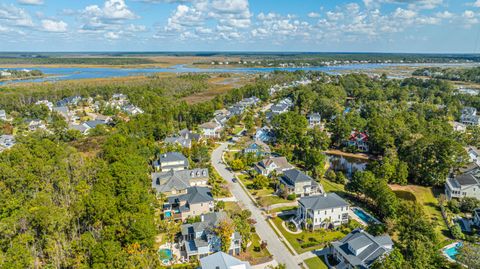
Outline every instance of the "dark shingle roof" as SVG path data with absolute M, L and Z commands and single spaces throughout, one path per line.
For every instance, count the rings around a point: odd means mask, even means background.
M 479 184 L 479 183 L 475 176 L 471 174 L 462 174 L 457 176 L 456 176 L 454 180 L 461 186 L 472 185 Z
M 168 203 L 173 204 L 178 201 L 185 201 L 189 203 L 190 204 L 195 204 L 209 202 L 214 201 L 213 196 L 210 189 L 206 187 L 202 187 L 194 186 L 196 187 L 191 187 L 187 188 L 187 193 L 182 195 L 174 196 L 168 198 Z
M 208 169 L 191 169 L 193 170 L 168 171 L 166 172 L 152 173 L 152 185 L 159 193 L 169 192 L 173 190 L 183 190 L 190 187 L 190 181 L 193 179 L 204 179 L 208 180 L 209 175 L 208 173 Z
M 341 207 L 345 207 L 349 205 L 346 201 L 336 194 L 334 193 L 326 193 L 326 194 L 311 196 L 304 197 L 299 200 L 299 204 L 300 202 L 305 208 L 315 210 L 321 210 Z
M 332 242 L 332 247 L 346 259 L 348 263 L 355 267 L 367 268 L 377 259 L 390 251 L 393 247 L 393 242 L 389 236 L 373 236 L 366 232 L 360 229 L 356 229 L 339 241 Z
M 291 169 L 286 171 L 285 171 L 282 177 L 283 178 L 287 180 L 289 182 L 293 184 L 300 182 L 308 182 L 313 180 L 312 178 L 300 171 L 296 169 Z

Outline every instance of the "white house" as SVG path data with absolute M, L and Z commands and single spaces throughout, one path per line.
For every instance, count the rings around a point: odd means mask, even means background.
M 321 124 L 321 117 L 319 113 L 312 113 L 307 116 L 307 118 L 309 123 L 309 127 L 313 128 L 313 127 L 322 125 Z
M 153 163 L 153 165 L 156 171 L 168 171 L 172 170 L 177 171 L 184 170 L 188 169 L 189 165 L 189 161 L 188 160 L 182 153 L 178 152 L 166 152 L 168 153 L 161 154 L 159 159 Z
M 284 157 L 271 157 L 269 158 L 263 159 L 263 160 L 255 164 L 254 169 L 260 174 L 265 176 L 269 176 L 273 171 L 276 171 L 277 175 L 278 174 L 284 173 L 283 172 L 294 168 L 294 166 L 290 164 L 286 158 Z
M 5 110 L 0 110 L 0 120 L 6 121 L 7 119 L 7 115 Z
M 480 199 L 480 168 L 475 163 L 472 168 L 469 169 L 463 173 L 458 175 L 452 175 L 446 180 L 445 187 L 445 193 L 448 200 L 455 198 L 473 197 L 474 198 Z
M 335 227 L 348 222 L 349 216 L 349 204 L 343 199 L 335 193 L 326 193 L 318 195 L 303 197 L 298 201 L 298 207 L 296 217 L 293 219 L 295 224 L 299 226 L 301 225 L 306 227 L 310 224 L 312 229 L 320 228 L 328 228 Z
M 216 122 L 210 121 L 199 126 L 203 136 L 207 138 L 220 138 L 220 135 L 222 130 L 222 126 Z
M 469 156 L 471 162 L 475 163 L 480 166 L 480 150 L 476 147 L 472 146 L 468 146 L 470 147 L 467 147 L 467 152 Z

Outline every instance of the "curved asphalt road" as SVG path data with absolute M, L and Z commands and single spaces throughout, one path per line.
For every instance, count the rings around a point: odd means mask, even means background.
M 226 169 L 226 165 L 223 163 L 222 158 L 223 151 L 227 149 L 228 143 L 223 143 L 213 151 L 211 159 L 212 160 L 212 164 L 219 174 L 226 180 L 233 195 L 244 207 L 252 212 L 252 217 L 256 222 L 255 226 L 257 234 L 258 234 L 261 240 L 267 241 L 267 248 L 273 256 L 274 259 L 279 263 L 286 264 L 287 269 L 294 269 L 301 268 L 297 265 L 302 261 L 293 256 L 286 247 L 279 239 L 277 235 L 269 225 L 266 220 L 261 211 L 251 200 L 239 183 L 233 183 L 231 178 L 234 178 L 234 174 Z

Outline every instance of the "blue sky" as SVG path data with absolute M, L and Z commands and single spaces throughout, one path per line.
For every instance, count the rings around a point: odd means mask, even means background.
M 455 52 L 480 53 L 480 0 L 352 0 L 346 1 L 316 0 L 0 0 L 0 51 L 316 51 L 379 52 Z

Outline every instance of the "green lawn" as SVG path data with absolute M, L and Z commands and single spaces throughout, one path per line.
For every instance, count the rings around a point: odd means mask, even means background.
M 401 186 L 396 185 L 392 185 L 391 187 L 400 199 L 409 200 L 415 200 L 422 205 L 425 211 L 429 218 L 435 226 L 435 230 L 436 230 L 440 237 L 441 241 L 448 240 L 448 239 L 445 235 L 449 233 L 447 228 L 443 220 L 440 209 L 438 205 L 438 201 L 436 197 L 440 193 L 434 193 L 434 190 L 430 187 L 426 187 L 413 185 Z
M 326 193 L 327 192 L 344 192 L 345 190 L 345 186 L 341 184 L 335 183 L 325 179 L 324 179 L 320 181 Z
M 225 209 L 223 210 L 228 211 L 229 211 L 233 213 L 236 213 L 241 211 L 242 210 L 239 205 L 238 202 L 225 202 Z
M 342 238 L 352 230 L 351 228 L 344 226 L 334 230 L 316 230 L 312 232 L 308 231 L 304 231 L 299 234 L 292 234 L 285 230 L 282 225 L 282 221 L 289 218 L 289 216 L 283 218 L 279 217 L 274 217 L 273 222 L 283 235 L 289 242 L 298 254 L 314 250 L 323 248 L 329 244 L 330 242 L 338 240 Z M 351 222 L 355 222 L 353 225 L 360 226 L 359 224 L 352 220 Z
M 260 240 L 259 236 L 255 233 L 253 234 L 252 235 L 252 244 L 248 247 L 246 251 L 240 255 L 239 259 L 249 261 L 252 265 L 261 264 L 269 261 L 273 258 L 272 257 L 267 248 L 263 249 L 260 248 L 261 241 Z
M 236 134 L 242 131 L 243 130 L 243 126 L 235 126 L 235 127 L 232 132 L 234 134 Z
M 276 204 L 287 203 L 292 202 L 292 201 L 285 199 L 282 198 L 275 195 L 270 196 L 256 197 L 259 204 L 264 207 L 268 207 L 268 206 Z
M 240 174 L 241 175 L 236 175 L 245 186 L 247 190 L 256 200 L 261 206 L 266 207 L 275 204 L 292 202 L 292 201 L 284 199 L 278 196 L 272 194 L 275 192 L 273 188 L 268 187 L 268 188 L 257 190 L 249 187 L 252 185 L 252 181 L 250 179 L 248 175 Z
M 328 269 L 328 267 L 325 263 L 323 259 L 323 256 L 322 258 L 318 257 L 314 257 L 304 260 L 304 261 L 307 265 L 309 269 Z
M 285 207 L 281 207 L 271 210 L 271 212 L 278 212 L 276 213 L 280 212 L 293 210 L 298 208 L 296 207 L 298 206 L 283 206 Z

